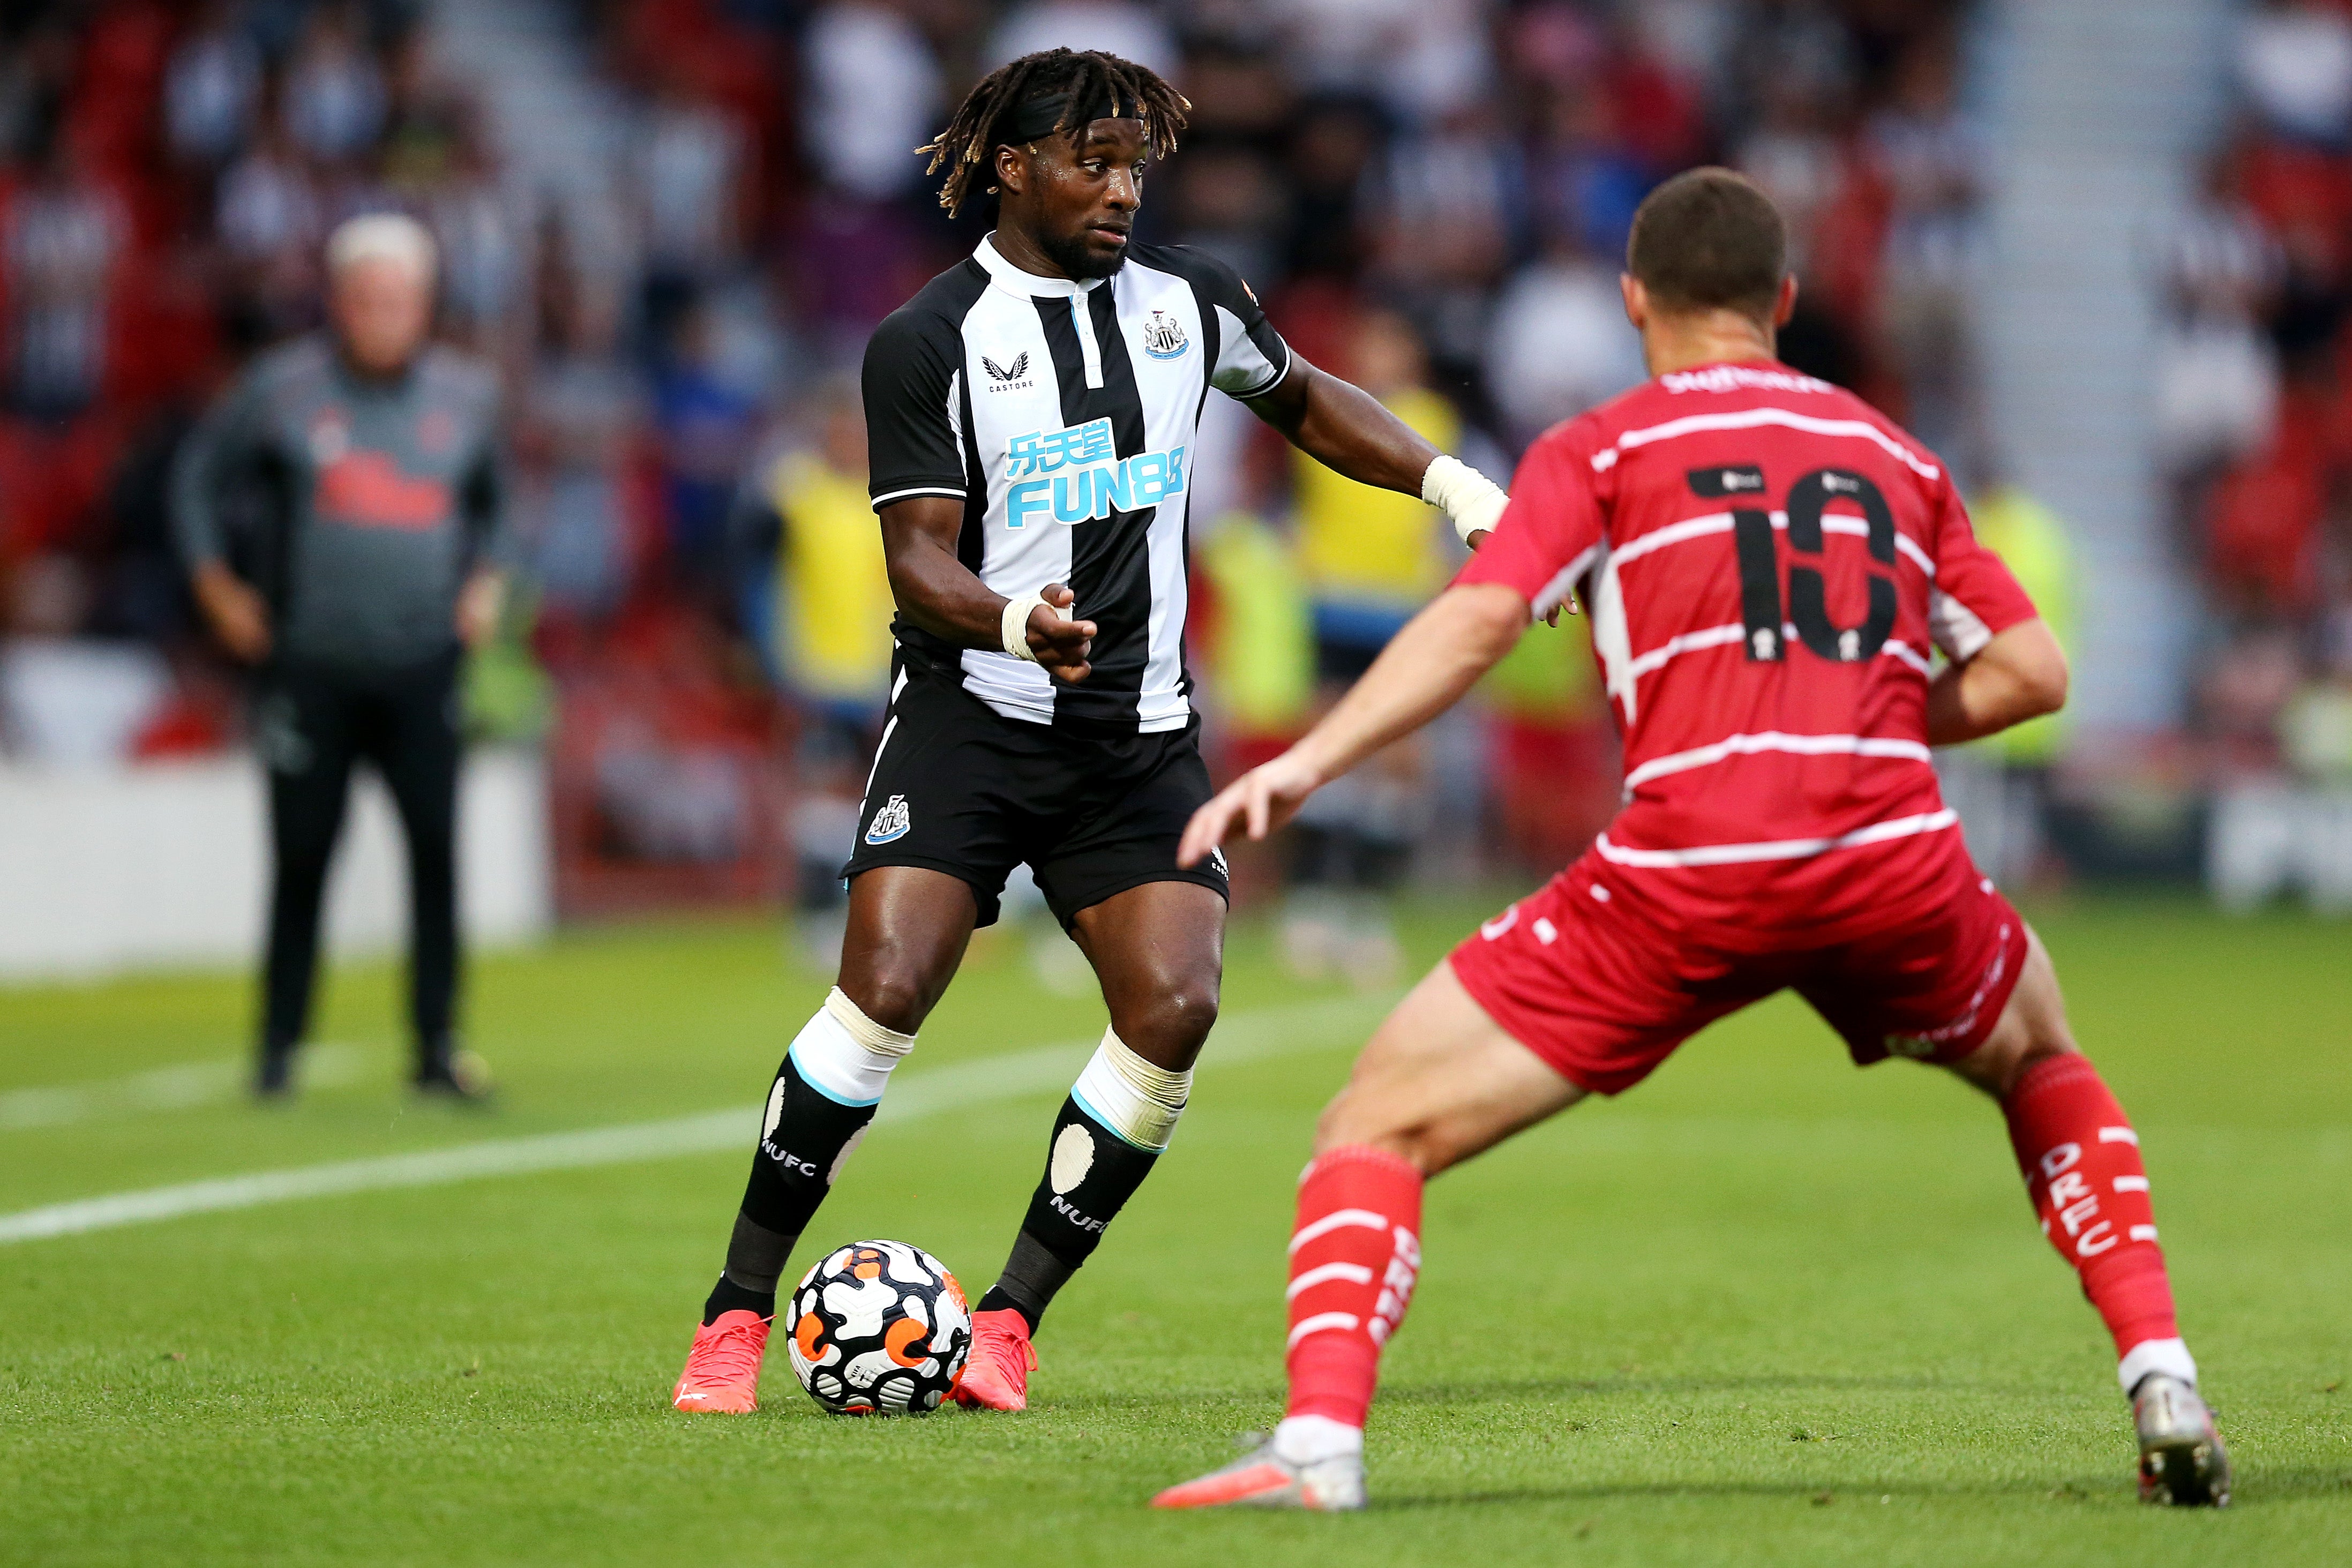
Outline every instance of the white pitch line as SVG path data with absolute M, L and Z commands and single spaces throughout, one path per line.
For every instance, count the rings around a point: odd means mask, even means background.
M 252 1068 L 248 1060 L 180 1064 L 111 1079 L 61 1085 L 37 1086 L 0 1092 L 0 1132 L 49 1127 L 132 1113 L 189 1109 L 232 1101 L 243 1095 L 250 1082 Z M 369 1052 L 358 1044 L 323 1044 L 304 1049 L 299 1061 L 299 1082 L 307 1088 L 349 1083 L 361 1076 Z
M 473 1143 L 451 1147 L 211 1179 L 65 1202 L 0 1216 L 0 1245 L 357 1192 L 437 1186 L 473 1179 L 633 1163 L 748 1147 L 754 1134 L 758 1107 L 734 1107 L 656 1121 Z M 1072 1080 L 1096 1044 L 1089 1040 L 1034 1048 L 909 1075 L 893 1087 L 877 1116 L 881 1123 L 903 1122 L 1063 1087 Z M 1336 998 L 1244 1012 L 1221 1023 L 1202 1056 L 1202 1067 L 1222 1067 L 1328 1047 L 1350 1026 L 1367 1030 L 1393 998 Z

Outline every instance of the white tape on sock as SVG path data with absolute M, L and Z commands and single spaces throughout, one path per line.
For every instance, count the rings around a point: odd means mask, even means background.
M 2129 1396 L 2142 1379 L 2152 1374 L 2163 1374 L 2196 1386 L 2198 1374 L 2195 1363 L 2182 1338 L 2146 1340 L 2128 1351 L 2119 1361 L 2118 1376 L 2126 1395 Z
M 1158 1068 L 1133 1052 L 1109 1030 L 1072 1088 L 1072 1095 L 1099 1124 L 1138 1146 L 1156 1152 L 1164 1151 L 1188 1100 L 1192 1075 L 1190 1070 L 1179 1072 Z
M 789 1051 L 803 1080 L 826 1096 L 847 1105 L 876 1104 L 883 1096 L 890 1072 L 911 1050 L 917 1037 L 887 1030 L 870 1019 L 836 987 L 830 991 L 824 1006 L 799 1032 Z

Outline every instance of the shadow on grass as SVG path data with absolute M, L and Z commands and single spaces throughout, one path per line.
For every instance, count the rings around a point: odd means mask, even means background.
M 2029 1391 L 2019 1386 L 1970 1379 L 1796 1375 L 1741 1376 L 1570 1378 L 1522 1378 L 1479 1383 L 1385 1384 L 1380 1396 L 1382 1405 L 1480 1405 L 1578 1396 L 1598 1397 L 1635 1394 L 1845 1393 L 1965 1394 L 2003 1398 Z M 1263 1384 L 1202 1386 L 1142 1394 L 1111 1391 L 1052 1396 L 1049 1406 L 1065 1411 L 1164 1413 L 1171 1400 L 1223 1405 L 1280 1401 L 1280 1385 L 1270 1379 Z
M 1610 1396 L 1629 1394 L 1849 1393 L 1961 1393 L 2006 1396 L 2019 1389 L 1980 1380 L 1927 1376 L 1892 1377 L 1830 1375 L 1769 1374 L 1748 1375 L 1704 1375 L 1668 1377 L 1623 1376 L 1595 1378 L 1542 1377 L 1477 1383 L 1420 1383 L 1382 1386 L 1382 1402 L 1414 1404 L 1481 1403 L 1578 1396 Z
M 1717 1499 L 1787 1499 L 1828 1507 L 1869 1504 L 1876 1497 L 2042 1500 L 2061 1505 L 2137 1503 L 2132 1481 L 2127 1472 L 2120 1480 L 2114 1475 L 2067 1478 L 2054 1482 L 2028 1479 L 1978 1483 L 1847 1479 L 1834 1484 L 1748 1481 L 1698 1482 L 1629 1482 L 1523 1487 L 1448 1494 L 1374 1496 L 1369 1507 L 1374 1511 L 1625 1500 Z M 2339 1500 L 2352 1509 L 2352 1470 L 2313 1467 L 2241 1473 L 2230 1510 L 2305 1499 Z

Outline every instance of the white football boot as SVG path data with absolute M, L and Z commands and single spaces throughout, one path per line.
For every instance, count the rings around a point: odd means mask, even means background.
M 1361 1454 L 1343 1454 L 1300 1464 L 1281 1457 L 1270 1437 L 1236 1461 L 1195 1479 L 1163 1490 L 1151 1500 L 1153 1508 L 1172 1509 L 1238 1506 L 1327 1511 L 1360 1511 L 1366 1505 Z

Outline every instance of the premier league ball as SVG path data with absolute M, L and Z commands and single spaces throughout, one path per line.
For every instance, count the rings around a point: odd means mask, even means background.
M 963 1291 L 952 1274 L 930 1254 L 899 1241 L 870 1240 L 842 1247 L 819 1261 L 793 1291 L 783 1321 L 793 1370 L 814 1402 L 831 1413 L 855 1415 L 926 1414 L 939 1406 L 962 1369 L 971 1341 L 971 1315 Z

